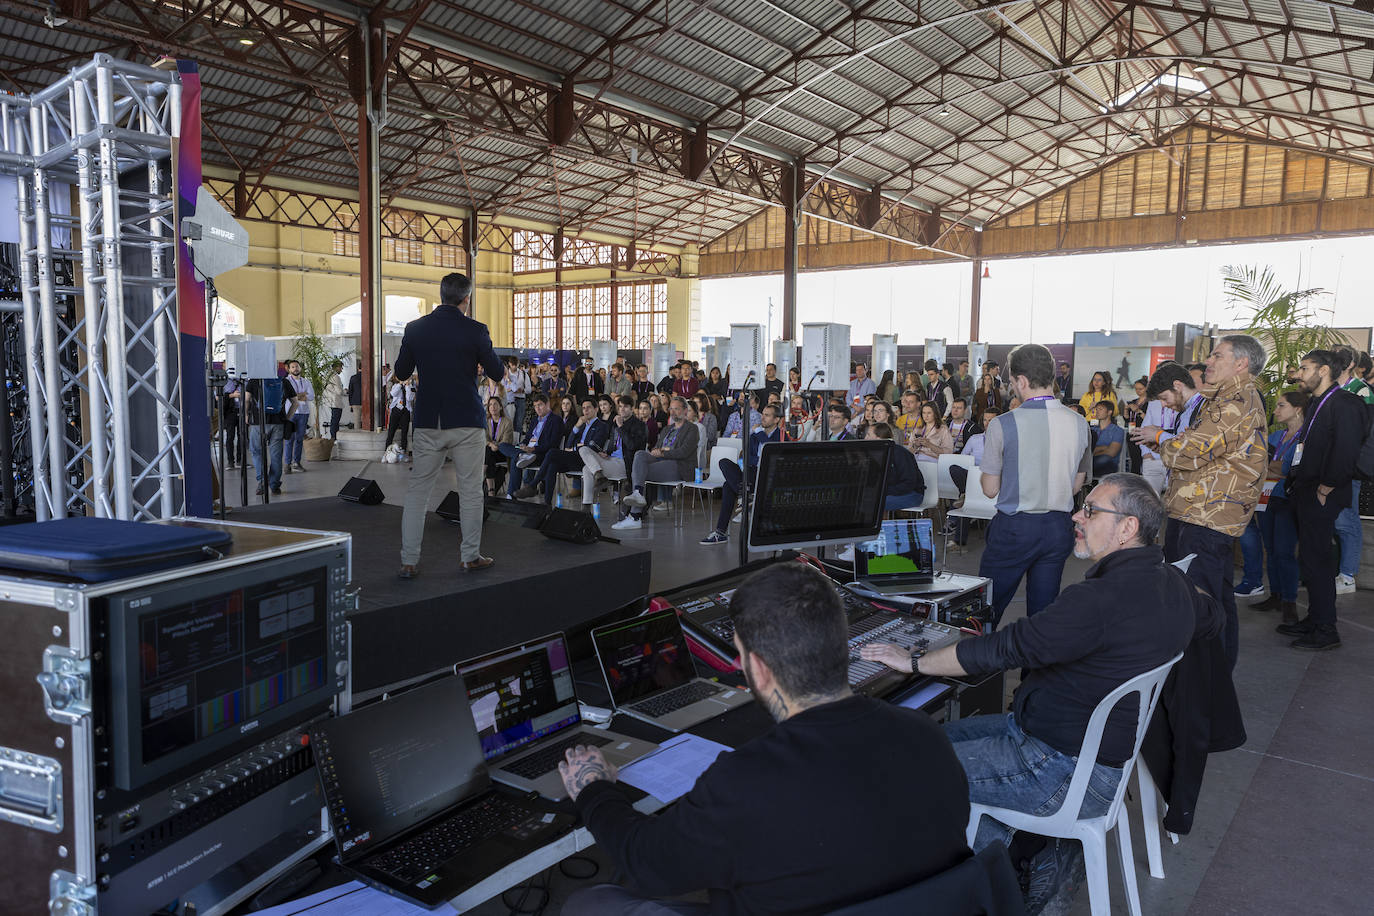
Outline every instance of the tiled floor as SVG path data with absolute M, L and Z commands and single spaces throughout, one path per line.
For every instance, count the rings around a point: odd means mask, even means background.
M 1138 807 L 1130 805 L 1143 910 L 1152 914 L 1349 914 L 1370 911 L 1374 893 L 1374 830 L 1374 731 L 1369 710 L 1374 709 L 1374 603 L 1368 591 L 1339 598 L 1343 647 L 1327 653 L 1299 653 L 1272 631 L 1276 616 L 1241 608 L 1241 654 L 1234 676 L 1250 740 L 1241 750 L 1211 756 L 1193 830 L 1176 846 L 1164 842 L 1165 880 L 1149 878 Z M 641 543 L 653 549 L 653 590 L 662 590 L 734 567 L 737 561 L 737 545 L 701 546 L 696 542 L 713 527 L 704 508 L 688 505 L 679 524 L 672 515 L 651 515 L 642 530 L 623 532 L 626 543 Z M 306 463 L 310 471 L 284 477 L 282 500 L 329 495 L 364 467 L 361 462 Z M 401 504 L 409 468 L 375 463 L 368 470 L 392 503 Z M 981 535 L 975 533 L 968 554 L 951 558 L 948 566 L 958 571 L 976 572 Z M 553 914 L 566 894 L 582 883 L 552 872 Z M 1112 854 L 1113 911 L 1126 911 Z M 1087 564 L 1071 559 L 1065 574 L 1066 583 L 1080 578 Z M 476 911 L 494 916 L 509 909 L 493 900 Z M 614 519 L 614 507 L 602 498 L 602 529 Z M 437 487 L 430 504 L 437 507 L 452 479 Z M 1074 914 L 1090 913 L 1085 893 L 1075 902 Z M 1008 609 L 1009 620 L 1024 612 L 1020 598 Z M 598 878 L 606 880 L 605 862 Z

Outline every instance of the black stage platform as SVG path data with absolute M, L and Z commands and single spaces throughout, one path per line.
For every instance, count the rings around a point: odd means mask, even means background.
M 498 561 L 490 570 L 468 574 L 459 567 L 460 528 L 431 513 L 427 517 L 419 577 L 411 580 L 397 579 L 402 508 L 390 505 L 366 506 L 330 497 L 282 502 L 234 511 L 230 521 L 352 533 L 353 583 L 360 588 L 359 609 L 349 617 L 353 626 L 353 690 L 362 697 L 394 684 L 429 673 L 470 657 L 558 630 L 583 629 L 593 621 L 642 600 L 649 589 L 651 551 L 606 543 L 580 545 L 549 539 L 535 531 L 489 519 L 483 529 L 482 553 Z

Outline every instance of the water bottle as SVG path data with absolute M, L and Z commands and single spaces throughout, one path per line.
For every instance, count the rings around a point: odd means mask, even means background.
M 555 504 L 556 508 L 562 508 L 562 497 L 561 493 L 556 494 Z
M 599 519 L 600 515 L 598 503 L 593 503 L 591 509 L 591 514 L 594 519 Z
M 696 483 L 702 482 L 702 472 L 700 468 L 696 468 L 695 471 L 694 478 Z

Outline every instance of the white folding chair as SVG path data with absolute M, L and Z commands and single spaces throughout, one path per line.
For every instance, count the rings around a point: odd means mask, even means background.
M 1124 887 L 1130 916 L 1140 916 L 1141 912 L 1128 817 L 1121 817 L 1126 789 L 1149 722 L 1158 701 L 1162 686 L 1171 668 L 1182 657 L 1180 653 L 1167 662 L 1126 682 L 1105 697 L 1091 715 L 1063 803 L 1054 814 L 1038 816 L 1019 811 L 974 803 L 971 807 L 966 836 L 969 844 L 973 844 L 982 816 L 988 816 L 1012 828 L 1046 836 L 1081 841 L 1083 848 L 1088 879 L 1091 913 L 1095 916 L 1107 916 L 1110 912 L 1106 843 L 1106 834 L 1115 827 Z M 1078 816 L 1099 751 L 1103 732 L 1109 715 L 1121 700 L 1132 693 L 1139 698 L 1133 750 L 1124 767 L 1112 801 L 1104 815 L 1083 819 Z
M 711 447 L 706 476 L 700 481 L 685 481 L 682 485 L 685 490 L 691 490 L 696 494 L 705 493 L 707 502 L 708 521 L 714 492 L 723 486 L 724 480 L 719 468 L 719 462 L 723 460 L 736 461 L 737 453 L 732 449 L 722 447 L 718 445 Z
M 936 507 L 940 498 L 938 482 L 938 468 L 936 462 L 924 461 L 918 461 L 917 465 L 921 472 L 924 482 L 924 494 L 922 502 L 916 506 L 904 508 L 899 512 L 914 514 L 930 511 Z
M 939 498 L 953 500 L 958 498 L 960 494 L 950 473 L 950 468 L 957 466 L 965 468 L 971 478 L 975 463 L 972 455 L 949 454 L 943 454 L 938 457 L 937 463 Z

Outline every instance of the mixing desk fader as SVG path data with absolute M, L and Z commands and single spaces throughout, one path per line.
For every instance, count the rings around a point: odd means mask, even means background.
M 903 648 L 922 654 L 957 642 L 962 636 L 959 630 L 946 624 L 875 610 L 872 614 L 850 621 L 847 645 L 849 654 L 848 681 L 855 693 L 875 694 L 884 692 L 896 683 L 909 677 L 882 664 L 861 658 L 859 653 L 862 646 L 874 642 L 890 642 Z

